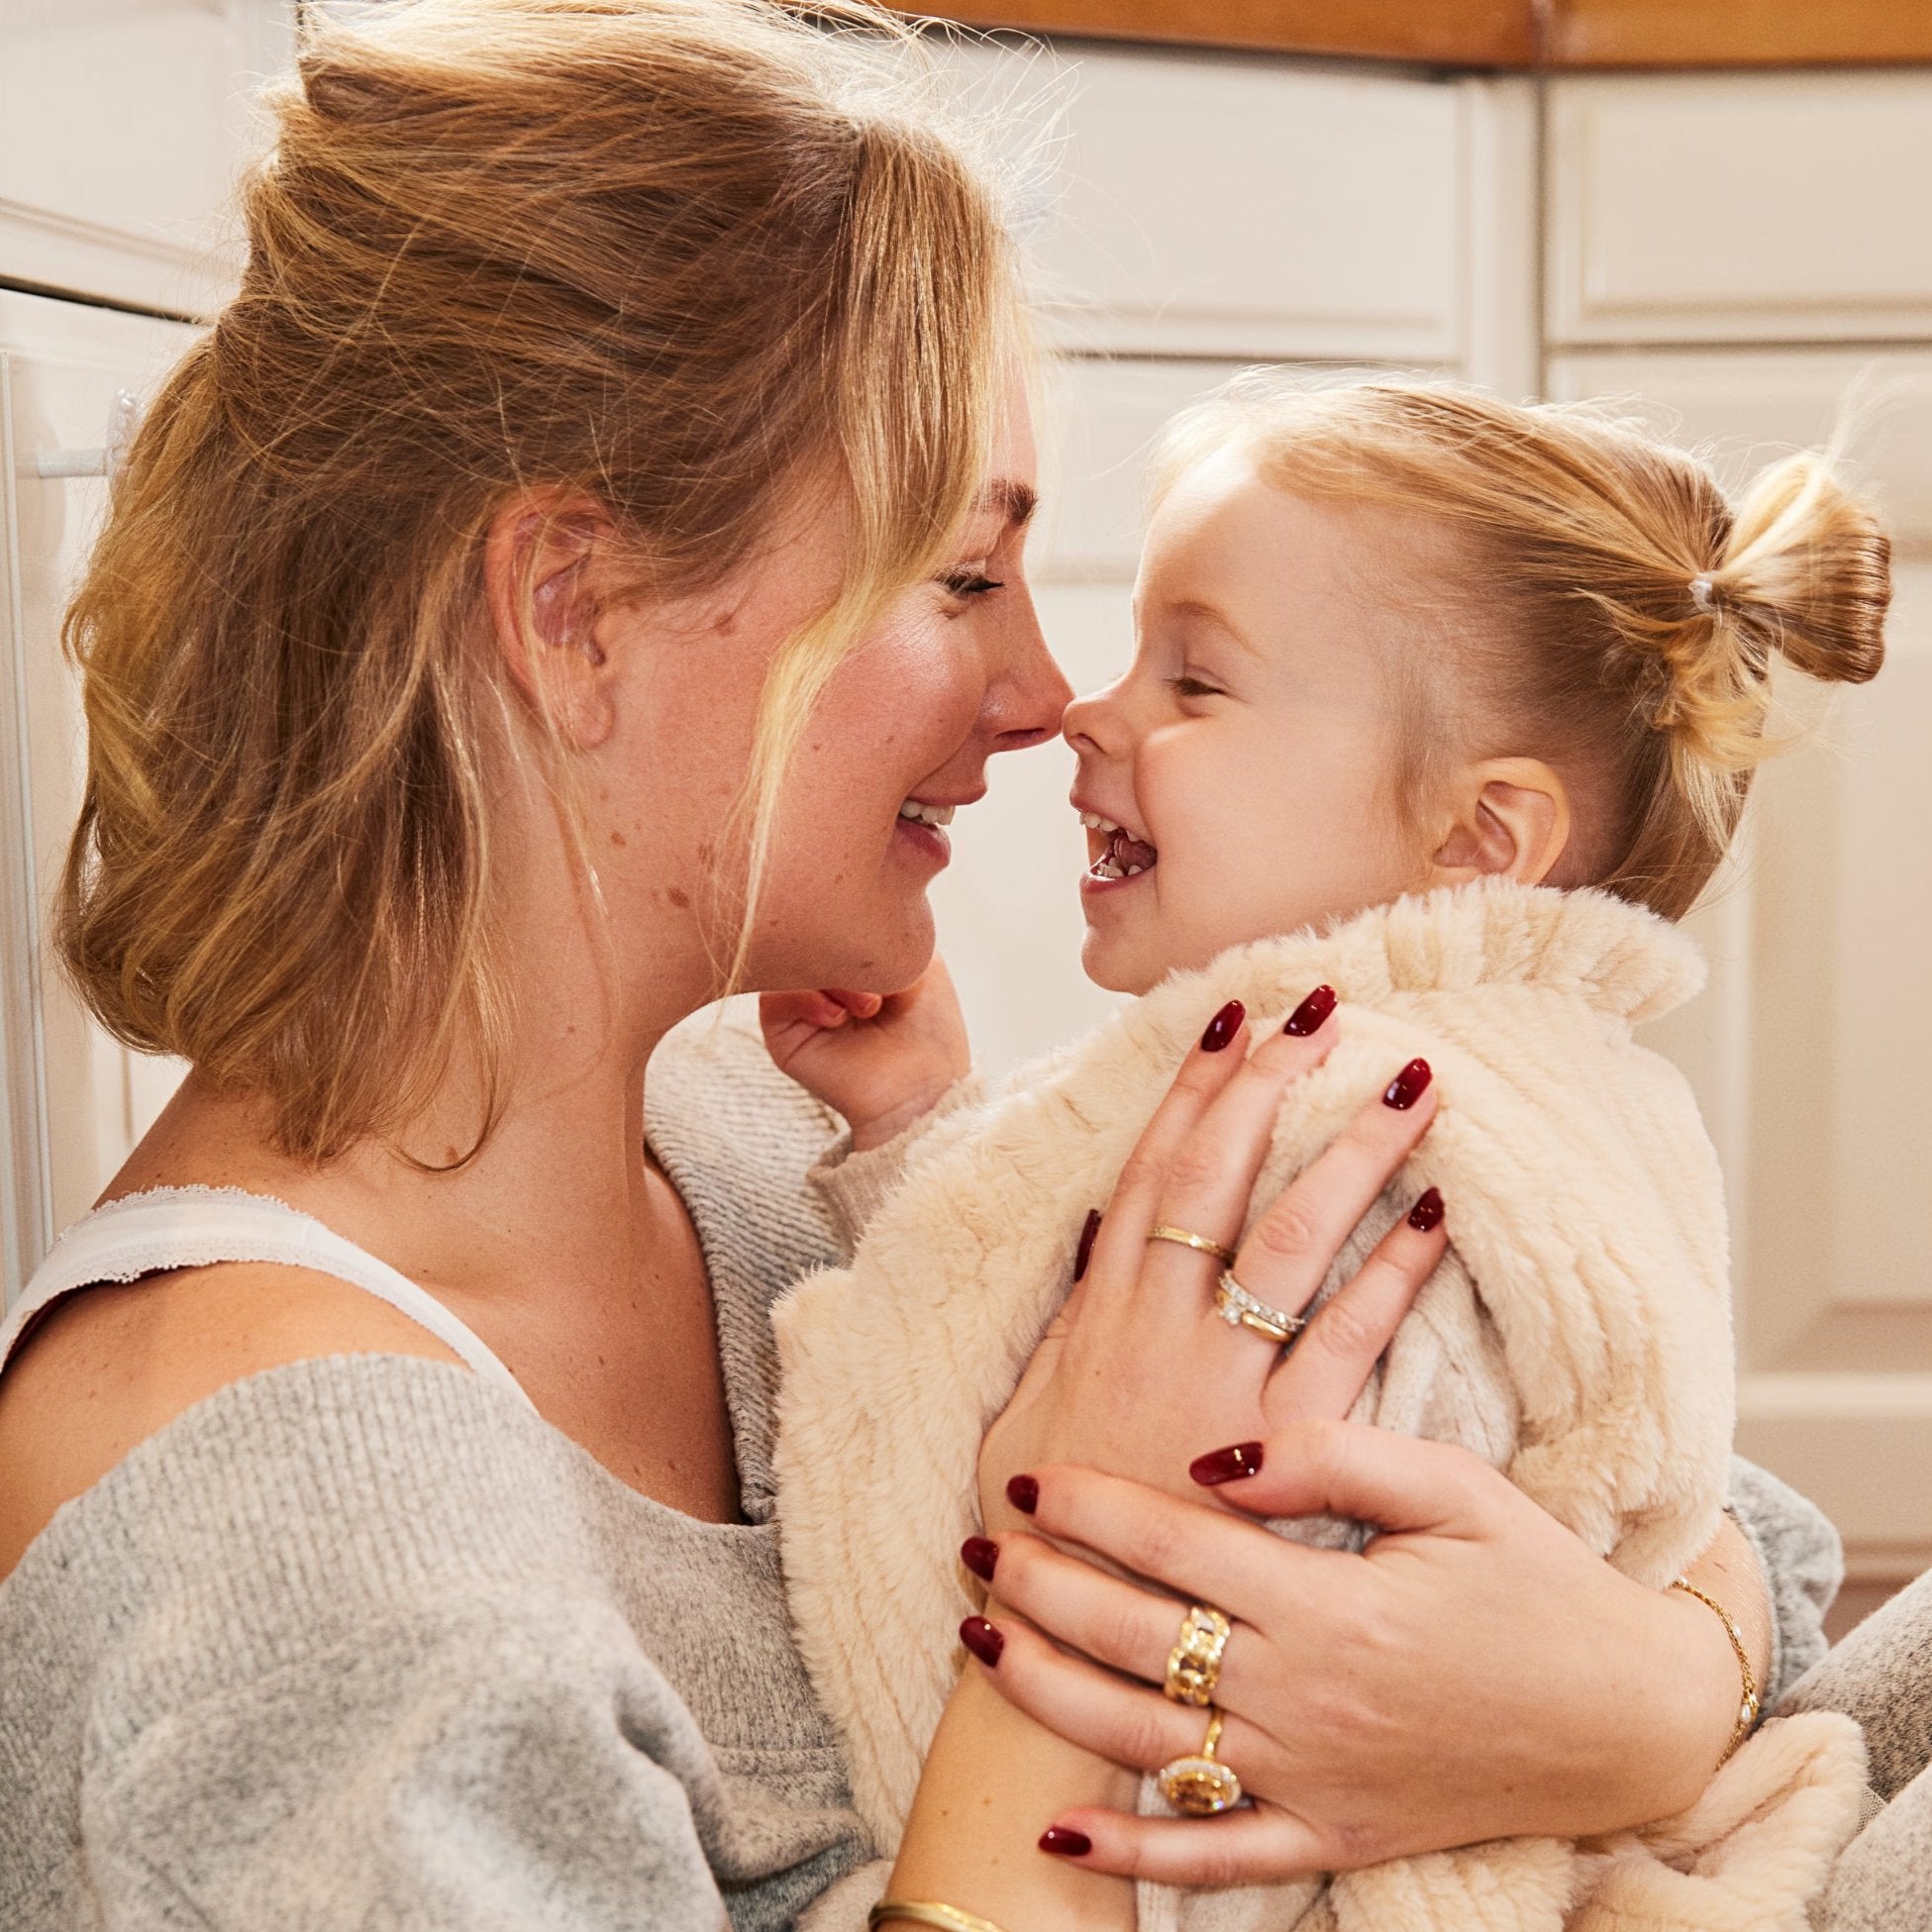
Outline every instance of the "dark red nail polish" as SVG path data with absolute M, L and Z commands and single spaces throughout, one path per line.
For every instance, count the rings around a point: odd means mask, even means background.
M 1092 1851 L 1091 1841 L 1086 1835 L 1075 1830 L 1056 1825 L 1049 1827 L 1041 1836 L 1037 1844 L 1042 1851 L 1066 1857 L 1083 1857 Z
M 973 1657 L 989 1668 L 996 1667 L 1003 1651 L 1005 1639 L 997 1627 L 983 1617 L 969 1616 L 963 1621 L 960 1627 L 960 1640 Z
M 1189 1475 L 1198 1484 L 1213 1486 L 1254 1475 L 1263 1468 L 1264 1446 L 1261 1442 L 1250 1441 L 1203 1454 L 1189 1464 Z
M 1089 1210 L 1077 1243 L 1071 1279 L 1076 1283 L 1082 1279 L 1088 1266 L 1095 1240 L 1101 1224 L 1102 1216 L 1100 1210 Z
M 1413 1106 L 1430 1084 L 1433 1077 L 1432 1069 L 1426 1060 L 1418 1058 L 1409 1062 L 1389 1085 L 1382 1096 L 1384 1104 L 1395 1110 L 1406 1110 Z
M 982 1580 L 990 1582 L 993 1578 L 998 1553 L 997 1545 L 990 1538 L 968 1537 L 962 1545 L 961 1560 L 967 1570 Z
M 1200 1039 L 1200 1048 L 1206 1052 L 1219 1052 L 1228 1046 L 1239 1031 L 1245 1019 L 1245 1007 L 1240 1000 L 1230 1000 L 1212 1018 Z
M 1445 1212 L 1443 1197 L 1438 1189 L 1432 1186 L 1419 1197 L 1407 1218 L 1410 1226 L 1418 1231 L 1427 1232 L 1434 1230 L 1442 1222 Z
M 1337 1004 L 1337 995 L 1332 988 L 1324 984 L 1317 987 L 1300 1003 L 1285 1023 L 1282 1030 L 1285 1034 L 1296 1037 L 1306 1037 L 1316 1032 L 1333 1012 Z
M 1039 1499 L 1039 1484 L 1036 1478 L 1030 1474 L 1021 1474 L 1010 1477 L 1005 1489 L 1009 1500 L 1021 1512 L 1031 1515 L 1036 1512 Z

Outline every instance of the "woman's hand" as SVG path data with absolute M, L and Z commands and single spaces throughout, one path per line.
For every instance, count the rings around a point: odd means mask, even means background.
M 848 1120 L 856 1152 L 882 1145 L 931 1110 L 952 1086 L 971 1070 L 966 1028 L 947 968 L 937 956 L 913 985 L 889 995 L 840 989 L 766 993 L 760 1000 L 761 1025 L 767 1051 L 778 1068 Z
M 1512 1484 L 1463 1450 L 1329 1420 L 1210 1452 L 1193 1466 L 1200 1501 L 1186 1501 L 1084 1468 L 1034 1471 L 1033 1533 L 1000 1537 L 994 1567 L 1006 1642 L 987 1678 L 1014 1704 L 1063 1736 L 1113 1762 L 1148 1770 L 1199 1749 L 1203 1715 L 1158 1691 L 1186 1602 L 1212 1601 L 1234 1621 L 1215 1695 L 1228 1716 L 1219 1752 L 1257 1802 L 1253 1808 L 1202 1821 L 1139 1818 L 1090 1806 L 1062 1812 L 1055 1844 L 1084 1868 L 1196 1885 L 1256 1882 L 1511 1835 L 1581 1836 L 1644 1823 L 1691 1803 L 1721 1758 L 1737 1713 L 1739 1672 L 1718 1620 L 1683 1593 L 1650 1590 L 1618 1575 Z M 1294 1545 L 1217 1505 L 1231 1502 L 1267 1518 L 1329 1512 L 1381 1527 L 1362 1556 Z M 1733 1607 L 1761 1590 L 1747 1545 L 1728 1522 L 1724 1543 L 1691 1576 Z M 1123 1580 L 1062 1552 L 1045 1538 L 1081 1546 L 1147 1582 Z
M 1251 1053 L 1246 1016 L 1235 1001 L 1216 1014 L 1139 1142 L 1107 1206 L 1082 1276 L 983 1444 L 979 1467 L 982 1518 L 989 1531 L 1022 1524 L 1007 1493 L 1011 1477 L 1051 1463 L 1077 1463 L 1184 1491 L 1187 1461 L 1220 1443 L 1270 1434 L 1298 1419 L 1345 1416 L 1447 1244 L 1440 1197 L 1427 1198 L 1385 1237 L 1356 1277 L 1326 1303 L 1287 1353 L 1250 1328 L 1230 1325 L 1215 1309 L 1215 1287 L 1225 1265 L 1210 1254 L 1151 1236 L 1157 1226 L 1178 1228 L 1226 1245 L 1238 1238 L 1286 1088 L 1325 1058 L 1334 1041 L 1334 994 L 1321 987 Z M 1298 1316 L 1314 1298 L 1345 1242 L 1428 1129 L 1438 1100 L 1425 1063 L 1389 1068 L 1390 1084 L 1268 1209 L 1245 1240 L 1232 1271 L 1243 1286 L 1272 1308 Z
M 1008 1478 L 1074 1459 L 1202 1493 L 1185 1476 L 1187 1459 L 1241 1433 L 1268 1433 L 1301 1417 L 1346 1415 L 1445 1245 L 1437 1201 L 1387 1236 L 1358 1275 L 1324 1306 L 1290 1352 L 1215 1314 L 1213 1290 L 1224 1266 L 1205 1253 L 1149 1237 L 1164 1222 L 1227 1244 L 1239 1233 L 1286 1086 L 1328 1053 L 1334 996 L 1323 987 L 1254 1052 L 1238 1005 L 1216 1014 L 1123 1171 L 1073 1295 L 982 1447 L 980 1474 L 988 1528 L 1032 1526 L 1007 1495 Z M 929 1755 L 889 1889 L 897 1896 L 944 1898 L 1005 1924 L 1109 1929 L 1133 1924 L 1133 1890 L 1119 1880 L 1036 1850 L 1055 1816 L 1131 1822 L 1111 1807 L 1129 1803 L 1142 1765 L 1102 1723 L 1093 1749 L 1080 1728 L 1135 1692 L 1091 1665 L 1065 1658 L 1001 1606 L 1015 1542 L 1054 1555 L 1040 1539 L 1003 1537 L 988 1614 L 963 1636 L 992 1668 L 978 1667 L 958 1685 Z M 1272 1306 L 1295 1313 L 1315 1295 L 1346 1239 L 1425 1131 L 1436 1104 L 1425 1068 L 1390 1068 L 1390 1096 L 1373 1102 L 1259 1222 L 1235 1263 L 1237 1279 Z M 1037 1683 L 1053 1661 L 1081 1676 L 1088 1718 L 1035 1717 L 987 1688 Z M 1191 1710 L 1184 1751 L 1199 1747 L 1203 1715 Z M 985 1540 L 975 1539 L 964 1559 L 984 1574 Z M 1132 1597 L 1132 1586 L 1056 1558 Z M 1172 1601 L 1164 1662 L 1182 1608 Z M 1228 1526 L 1276 1542 L 1227 1512 Z

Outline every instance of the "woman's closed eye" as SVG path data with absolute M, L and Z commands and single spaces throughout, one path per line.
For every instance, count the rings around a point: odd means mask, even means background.
M 938 580 L 951 595 L 962 600 L 970 600 L 1004 588 L 1004 581 L 990 579 L 979 566 L 963 566 L 943 574 Z

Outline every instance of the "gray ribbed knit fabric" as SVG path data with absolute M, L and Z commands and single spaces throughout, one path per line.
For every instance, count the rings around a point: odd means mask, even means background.
M 298 1363 L 235 1383 L 177 1418 L 57 1515 L 0 1589 L 0 1925 L 12 1931 L 191 1926 L 250 1932 L 380 1927 L 524 1932 L 733 1926 L 774 1932 L 867 1855 L 839 1757 L 790 1639 L 770 1509 L 771 1295 L 832 1253 L 830 1229 L 802 1177 L 834 1125 L 739 1034 L 702 1031 L 666 1046 L 651 1072 L 651 1140 L 692 1212 L 712 1274 L 747 1524 L 706 1526 L 638 1495 L 508 1394 L 454 1365 L 360 1355 Z
M 1850 1713 L 1866 1727 L 1872 1786 L 1886 1803 L 1842 1856 L 1815 1922 L 1825 1932 L 1899 1932 L 1932 1926 L 1932 1573 L 1926 1575 L 1856 1628 L 1834 1651 L 1801 1678 L 1784 1702 L 1784 1709 L 1834 1709 Z
M 651 1140 L 692 1213 L 712 1275 L 747 1524 L 703 1526 L 639 1496 L 518 1403 L 458 1367 L 366 1355 L 298 1363 L 234 1384 L 185 1413 L 60 1513 L 0 1589 L 0 1925 L 15 1932 L 76 1928 L 606 1932 L 612 1928 L 781 1928 L 849 1872 L 812 1926 L 856 1927 L 876 1887 L 837 1755 L 787 1632 L 771 1515 L 772 1296 L 835 1253 L 827 1212 L 802 1179 L 836 1125 L 735 1029 L 700 1027 L 664 1048 L 651 1068 Z M 1783 1673 L 1814 1654 L 1837 1546 L 1819 1517 L 1786 1490 L 1741 1470 L 1734 1497 L 1772 1575 Z

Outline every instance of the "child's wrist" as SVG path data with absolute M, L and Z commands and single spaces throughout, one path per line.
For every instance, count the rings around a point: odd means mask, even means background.
M 934 1082 L 883 1110 L 862 1118 L 848 1116 L 853 1153 L 864 1153 L 883 1147 L 933 1112 L 958 1081 L 947 1079 Z

